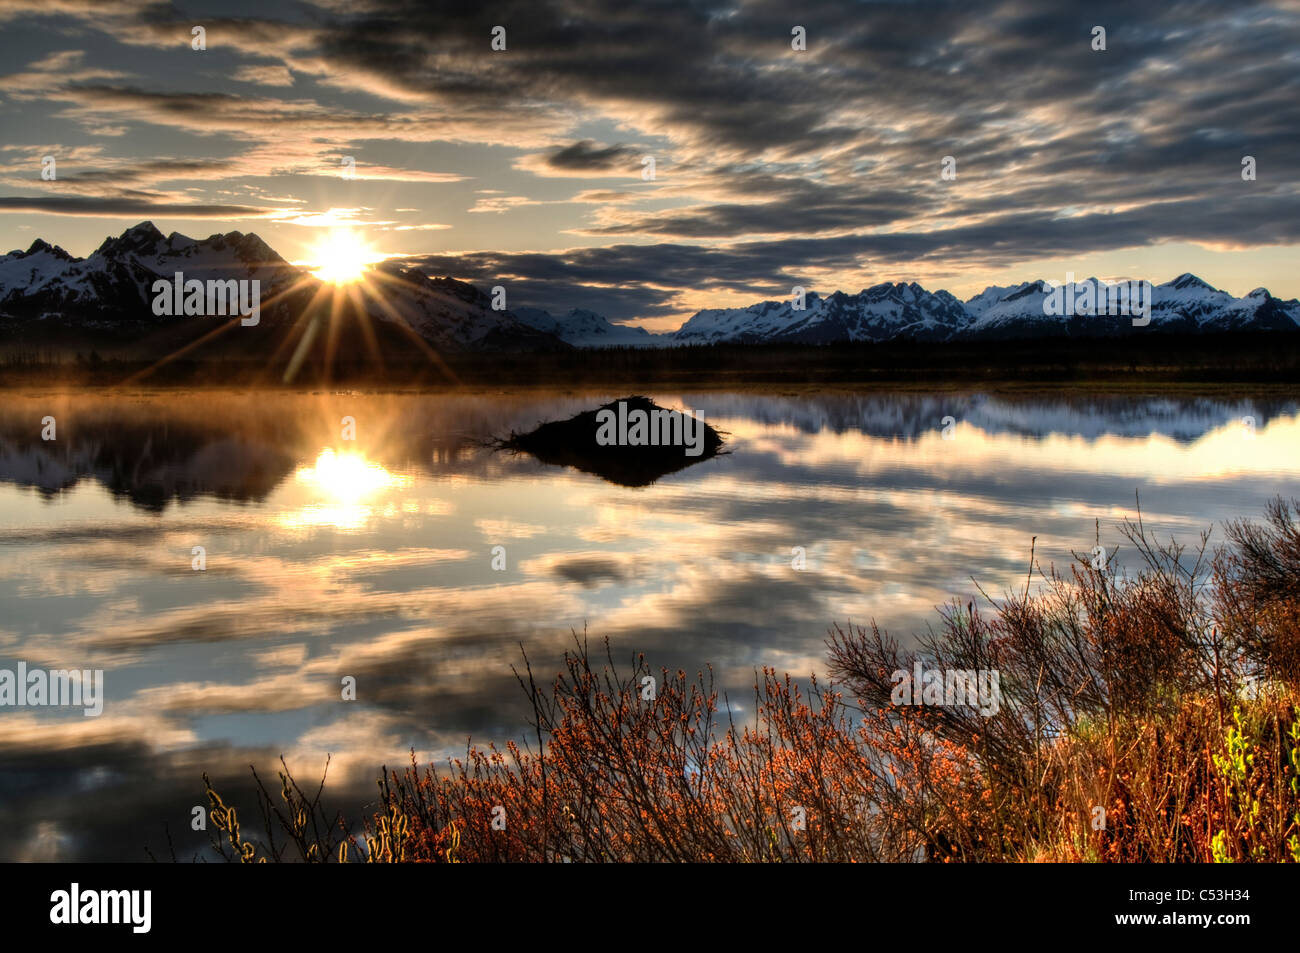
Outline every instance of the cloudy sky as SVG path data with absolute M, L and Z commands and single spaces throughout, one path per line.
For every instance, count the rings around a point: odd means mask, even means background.
M 403 0 L 152 4 L 114 0 L 0 0 L 0 250 L 27 247 L 38 235 L 80 256 L 141 219 L 197 238 L 234 229 L 257 232 L 289 260 L 307 263 L 328 230 L 348 226 L 378 254 L 423 262 L 431 272 L 508 287 L 511 306 L 582 307 L 658 329 L 675 327 L 694 310 L 788 296 L 791 287 L 854 291 L 882 281 L 913 280 L 966 297 L 989 285 L 1075 274 L 1167 280 L 1187 270 L 1240 296 L 1261 285 L 1287 299 L 1300 294 L 1300 3 L 829 2 L 504 0 L 478 4 Z M 42 157 L 55 156 L 57 179 L 42 180 Z M 1256 180 L 1242 180 L 1242 157 L 1255 157 Z M 806 51 L 792 50 L 794 27 L 806 29 Z M 491 49 L 495 26 L 505 27 L 505 51 Z M 203 27 L 207 49 L 193 50 L 193 27 Z M 941 177 L 944 156 L 955 159 L 956 179 Z M 1095 26 L 1105 27 L 1105 51 L 1093 50 Z

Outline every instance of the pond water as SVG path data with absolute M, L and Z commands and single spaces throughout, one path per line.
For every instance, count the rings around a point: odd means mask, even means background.
M 1260 516 L 1270 496 L 1300 497 L 1300 401 L 1254 398 L 1001 396 L 935 393 L 649 393 L 662 406 L 692 411 L 726 434 L 726 451 L 636 488 L 491 447 L 486 441 L 579 413 L 624 395 L 603 393 L 319 394 L 198 392 L 0 394 L 0 670 L 103 670 L 103 713 L 88 718 L 80 707 L 0 707 L 0 859 L 142 860 L 165 853 L 167 830 L 185 859 L 207 838 L 189 831 L 192 806 L 204 804 L 201 772 L 232 793 L 245 788 L 250 762 L 270 779 L 282 753 L 301 781 L 317 781 L 328 753 L 334 803 L 355 815 L 372 799 L 378 766 L 446 758 L 467 744 L 521 738 L 528 711 L 511 669 L 526 650 L 536 672 L 551 673 L 575 632 L 612 640 L 615 657 L 693 673 L 709 663 L 736 713 L 750 712 L 755 670 L 767 665 L 800 677 L 825 672 L 824 641 L 831 622 L 879 623 L 904 642 L 936 619 L 935 605 L 1024 586 L 1032 540 L 1043 568 L 1093 550 L 1097 524 L 1108 553 L 1121 541 L 1115 524 L 1141 507 L 1148 529 L 1189 542 L 1225 519 Z M 342 698 L 346 676 L 355 679 L 356 700 Z

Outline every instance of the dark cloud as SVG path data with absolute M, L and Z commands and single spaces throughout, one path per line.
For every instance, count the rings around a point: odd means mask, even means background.
M 804 279 L 807 270 L 834 269 L 862 273 L 862 288 L 894 275 L 905 278 L 908 267 L 918 262 L 942 262 L 963 256 L 994 267 L 1039 256 L 1077 254 L 1162 241 L 1216 241 L 1266 245 L 1300 243 L 1300 195 L 1276 198 L 1241 191 L 1233 198 L 1182 201 L 1114 213 L 1061 217 L 1053 212 L 1009 213 L 978 224 L 915 233 L 841 236 L 744 242 L 720 247 L 669 243 L 582 248 L 553 253 L 482 253 L 421 257 L 410 262 L 432 274 L 447 274 L 474 282 L 507 283 L 514 303 L 562 311 L 580 305 L 618 319 L 674 314 L 671 288 L 692 292 L 726 290 L 758 298 L 779 298 Z M 860 290 L 852 285 L 824 290 Z M 1176 276 L 1152 276 L 1159 281 Z
M 0 196 L 0 212 L 33 212 L 49 214 L 113 217 L 129 216 L 193 218 L 215 218 L 219 219 L 265 217 L 284 213 L 282 209 L 235 205 L 182 204 L 135 198 L 114 198 L 65 196 Z
M 220 176 L 235 167 L 235 163 L 228 160 L 177 159 L 145 161 L 134 163 L 122 168 L 88 170 L 69 174 L 61 173 L 57 181 L 65 186 L 69 183 L 106 183 L 119 186 L 125 183 L 154 183 L 171 179 L 184 179 L 196 176 Z
M 552 152 L 545 157 L 545 164 L 552 169 L 567 171 L 606 171 L 626 166 L 630 173 L 640 171 L 634 167 L 632 158 L 636 151 L 623 145 L 600 147 L 590 140 L 583 140 L 561 148 Z
M 558 314 L 578 305 L 616 320 L 670 315 L 681 309 L 672 305 L 677 292 L 669 289 L 735 289 L 760 298 L 776 292 L 776 285 L 792 283 L 792 275 L 781 269 L 756 280 L 755 266 L 759 259 L 747 251 L 678 244 L 635 245 L 623 244 L 601 248 L 579 248 L 557 253 L 504 253 L 482 252 L 459 255 L 433 255 L 412 259 L 409 263 L 433 275 L 448 275 L 481 284 L 506 284 L 512 306 L 541 307 Z

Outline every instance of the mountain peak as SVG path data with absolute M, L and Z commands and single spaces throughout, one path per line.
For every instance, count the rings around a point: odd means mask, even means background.
M 25 253 L 20 253 L 20 257 L 28 257 L 36 254 L 47 253 L 56 258 L 63 261 L 72 261 L 74 257 L 57 245 L 52 245 L 37 237 Z
M 131 236 L 146 236 L 152 239 L 162 238 L 162 234 L 151 220 L 146 220 L 125 231 L 122 237 Z
M 164 237 L 152 221 L 144 221 L 128 229 L 116 238 L 108 236 L 95 253 L 108 257 L 123 253 L 139 252 L 155 247 Z
M 234 231 L 221 235 L 213 236 L 209 241 L 216 247 L 229 247 L 234 249 L 241 260 L 249 263 L 278 264 L 284 261 L 260 236 L 252 232 L 246 234 L 238 231 Z
M 1198 289 L 1215 290 L 1207 283 L 1193 274 L 1189 273 L 1184 273 L 1179 276 L 1167 284 L 1167 285 L 1179 290 L 1184 290 L 1189 288 Z

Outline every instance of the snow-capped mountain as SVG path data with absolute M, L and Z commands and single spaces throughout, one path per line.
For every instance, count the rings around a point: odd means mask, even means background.
M 351 335 L 376 346 L 410 352 L 418 340 L 437 350 L 555 350 L 569 347 L 553 335 L 525 325 L 507 311 L 493 311 L 487 296 L 471 285 L 448 278 L 431 279 L 419 271 L 388 263 L 376 268 L 372 279 L 356 291 L 335 295 L 308 272 L 287 262 L 256 235 L 231 232 L 198 240 L 174 233 L 165 237 L 151 222 L 142 222 L 115 238 L 108 238 L 84 260 L 38 239 L 26 250 L 0 256 L 0 336 L 24 341 L 125 341 L 146 351 L 202 338 L 229 317 L 155 314 L 153 285 L 159 278 L 171 283 L 178 272 L 187 280 L 259 280 L 261 311 L 259 323 L 225 336 L 223 347 L 254 352 L 254 339 L 264 348 L 267 335 L 288 337 L 290 345 L 307 332 L 318 337 L 310 328 L 329 317 L 336 346 Z M 355 319 L 364 314 L 372 333 L 358 331 Z
M 972 320 L 961 330 L 960 337 L 975 339 L 1051 336 L 1089 336 L 1124 333 L 1131 329 L 1192 333 L 1295 330 L 1300 326 L 1300 302 L 1278 300 L 1262 287 L 1239 299 L 1188 273 L 1166 283 L 1139 289 L 1135 283 L 1125 286 L 1109 286 L 1095 277 L 1053 288 L 1039 280 L 1008 288 L 991 288 L 969 300 L 966 306 Z M 1134 319 L 1144 321 L 1149 317 L 1149 324 L 1134 326 Z
M 914 283 L 880 284 L 852 296 L 839 292 L 826 297 L 808 293 L 805 310 L 795 311 L 791 301 L 767 301 L 740 309 L 709 309 L 696 312 L 672 337 L 676 343 L 822 343 L 905 339 L 924 341 L 992 340 L 1047 336 L 1105 336 L 1143 330 L 1191 333 L 1234 331 L 1292 331 L 1300 329 L 1300 301 L 1276 299 L 1262 287 L 1239 299 L 1186 273 L 1169 282 L 1150 287 L 1150 324 L 1134 326 L 1133 319 L 1146 320 L 1146 289 L 1122 300 L 1104 283 L 1094 278 L 1054 288 L 1042 280 L 1007 286 L 992 286 L 963 303 L 945 291 L 929 292 Z M 1116 299 L 1115 315 L 1108 313 L 1111 297 Z
M 263 301 L 276 297 L 304 278 L 304 274 L 280 257 L 256 235 L 233 232 L 198 241 L 174 232 L 165 238 L 152 222 L 143 222 L 115 238 L 109 237 L 88 258 L 80 259 L 37 238 L 27 251 L 15 251 L 0 258 L 0 312 L 11 329 L 31 330 L 31 325 L 14 319 L 76 324 L 79 328 L 109 330 L 138 325 L 155 325 L 166 319 L 154 315 L 152 284 L 160 278 L 170 281 L 178 270 L 188 279 L 259 279 Z
M 679 343 L 757 342 L 826 343 L 841 341 L 883 341 L 905 336 L 918 340 L 946 340 L 970 320 L 961 302 L 945 291 L 930 293 L 915 283 L 885 284 L 865 289 L 853 296 L 839 291 L 827 297 L 808 293 L 803 310 L 795 310 L 792 301 L 767 301 L 742 309 L 711 309 L 698 312 L 672 336 Z
M 1264 288 L 1257 288 L 1242 298 L 1235 298 L 1226 292 L 1213 288 L 1193 275 L 1185 273 L 1172 281 L 1155 287 L 1152 320 L 1180 330 L 1215 331 L 1254 330 L 1294 330 L 1300 323 L 1300 301 L 1276 299 Z
M 652 334 L 641 327 L 616 324 L 595 312 L 576 308 L 561 316 L 555 316 L 540 308 L 521 307 L 511 309 L 516 318 L 533 328 L 552 334 L 572 345 L 585 348 L 614 347 L 644 347 L 667 346 L 671 344 L 670 335 Z

